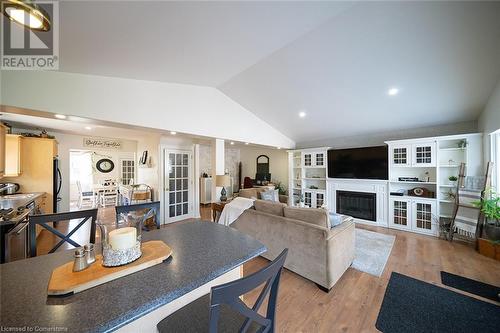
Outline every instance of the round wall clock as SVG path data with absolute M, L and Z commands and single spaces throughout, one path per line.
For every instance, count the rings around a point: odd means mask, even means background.
M 103 173 L 107 173 L 111 172 L 114 168 L 114 164 L 112 160 L 108 159 L 99 159 L 101 160 L 97 161 L 96 166 L 97 170 Z

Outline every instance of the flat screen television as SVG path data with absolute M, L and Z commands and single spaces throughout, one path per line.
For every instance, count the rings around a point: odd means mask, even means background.
M 371 179 L 386 180 L 388 179 L 388 150 L 387 146 L 376 146 L 372 147 L 357 148 L 345 149 L 333 149 L 328 151 L 328 178 L 335 178 Z

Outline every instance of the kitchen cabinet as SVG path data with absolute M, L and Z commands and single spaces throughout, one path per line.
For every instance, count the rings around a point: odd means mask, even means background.
M 21 135 L 7 134 L 5 141 L 5 168 L 4 177 L 16 177 L 22 174 L 22 141 L 23 139 Z
M 17 176 L 4 176 L 4 180 L 20 184 L 20 192 L 26 193 L 41 192 L 45 193 L 40 203 L 40 207 L 45 214 L 53 213 L 53 201 L 56 200 L 53 188 L 54 176 L 54 159 L 57 155 L 57 141 L 53 139 L 32 137 L 23 137 L 21 146 L 22 166 L 22 173 Z
M 0 123 L 0 178 L 3 178 L 5 173 L 5 155 L 6 135 L 7 127 Z

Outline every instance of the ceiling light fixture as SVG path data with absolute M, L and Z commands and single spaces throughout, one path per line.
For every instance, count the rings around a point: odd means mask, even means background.
M 85 129 L 88 130 L 92 130 L 92 127 L 88 126 L 86 126 Z
M 59 114 L 55 114 L 55 118 L 62 119 L 66 119 L 67 118 L 66 115 Z
M 278 150 L 282 149 L 280 148 L 282 147 L 277 147 Z
M 395 96 L 399 93 L 399 89 L 394 87 L 392 88 L 390 88 L 387 93 L 390 96 Z
M 306 117 L 306 112 L 302 112 L 304 111 L 300 112 L 299 113 L 299 117 L 302 118 Z
M 3 14 L 9 19 L 30 29 L 40 31 L 49 31 L 51 28 L 51 24 L 50 17 L 46 11 L 32 1 L 26 0 L 6 0 L 2 5 Z
M 247 143 L 246 141 L 245 145 L 249 145 L 248 141 Z
M 178 133 L 174 131 L 171 131 L 170 133 L 171 135 L 175 135 Z
M 232 145 L 236 144 L 232 141 L 229 143 Z

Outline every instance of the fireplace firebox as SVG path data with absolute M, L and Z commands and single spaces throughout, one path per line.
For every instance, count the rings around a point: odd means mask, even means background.
M 376 193 L 359 192 L 343 191 L 336 191 L 336 210 L 338 214 L 342 214 L 352 216 L 352 217 L 377 222 L 376 203 Z

